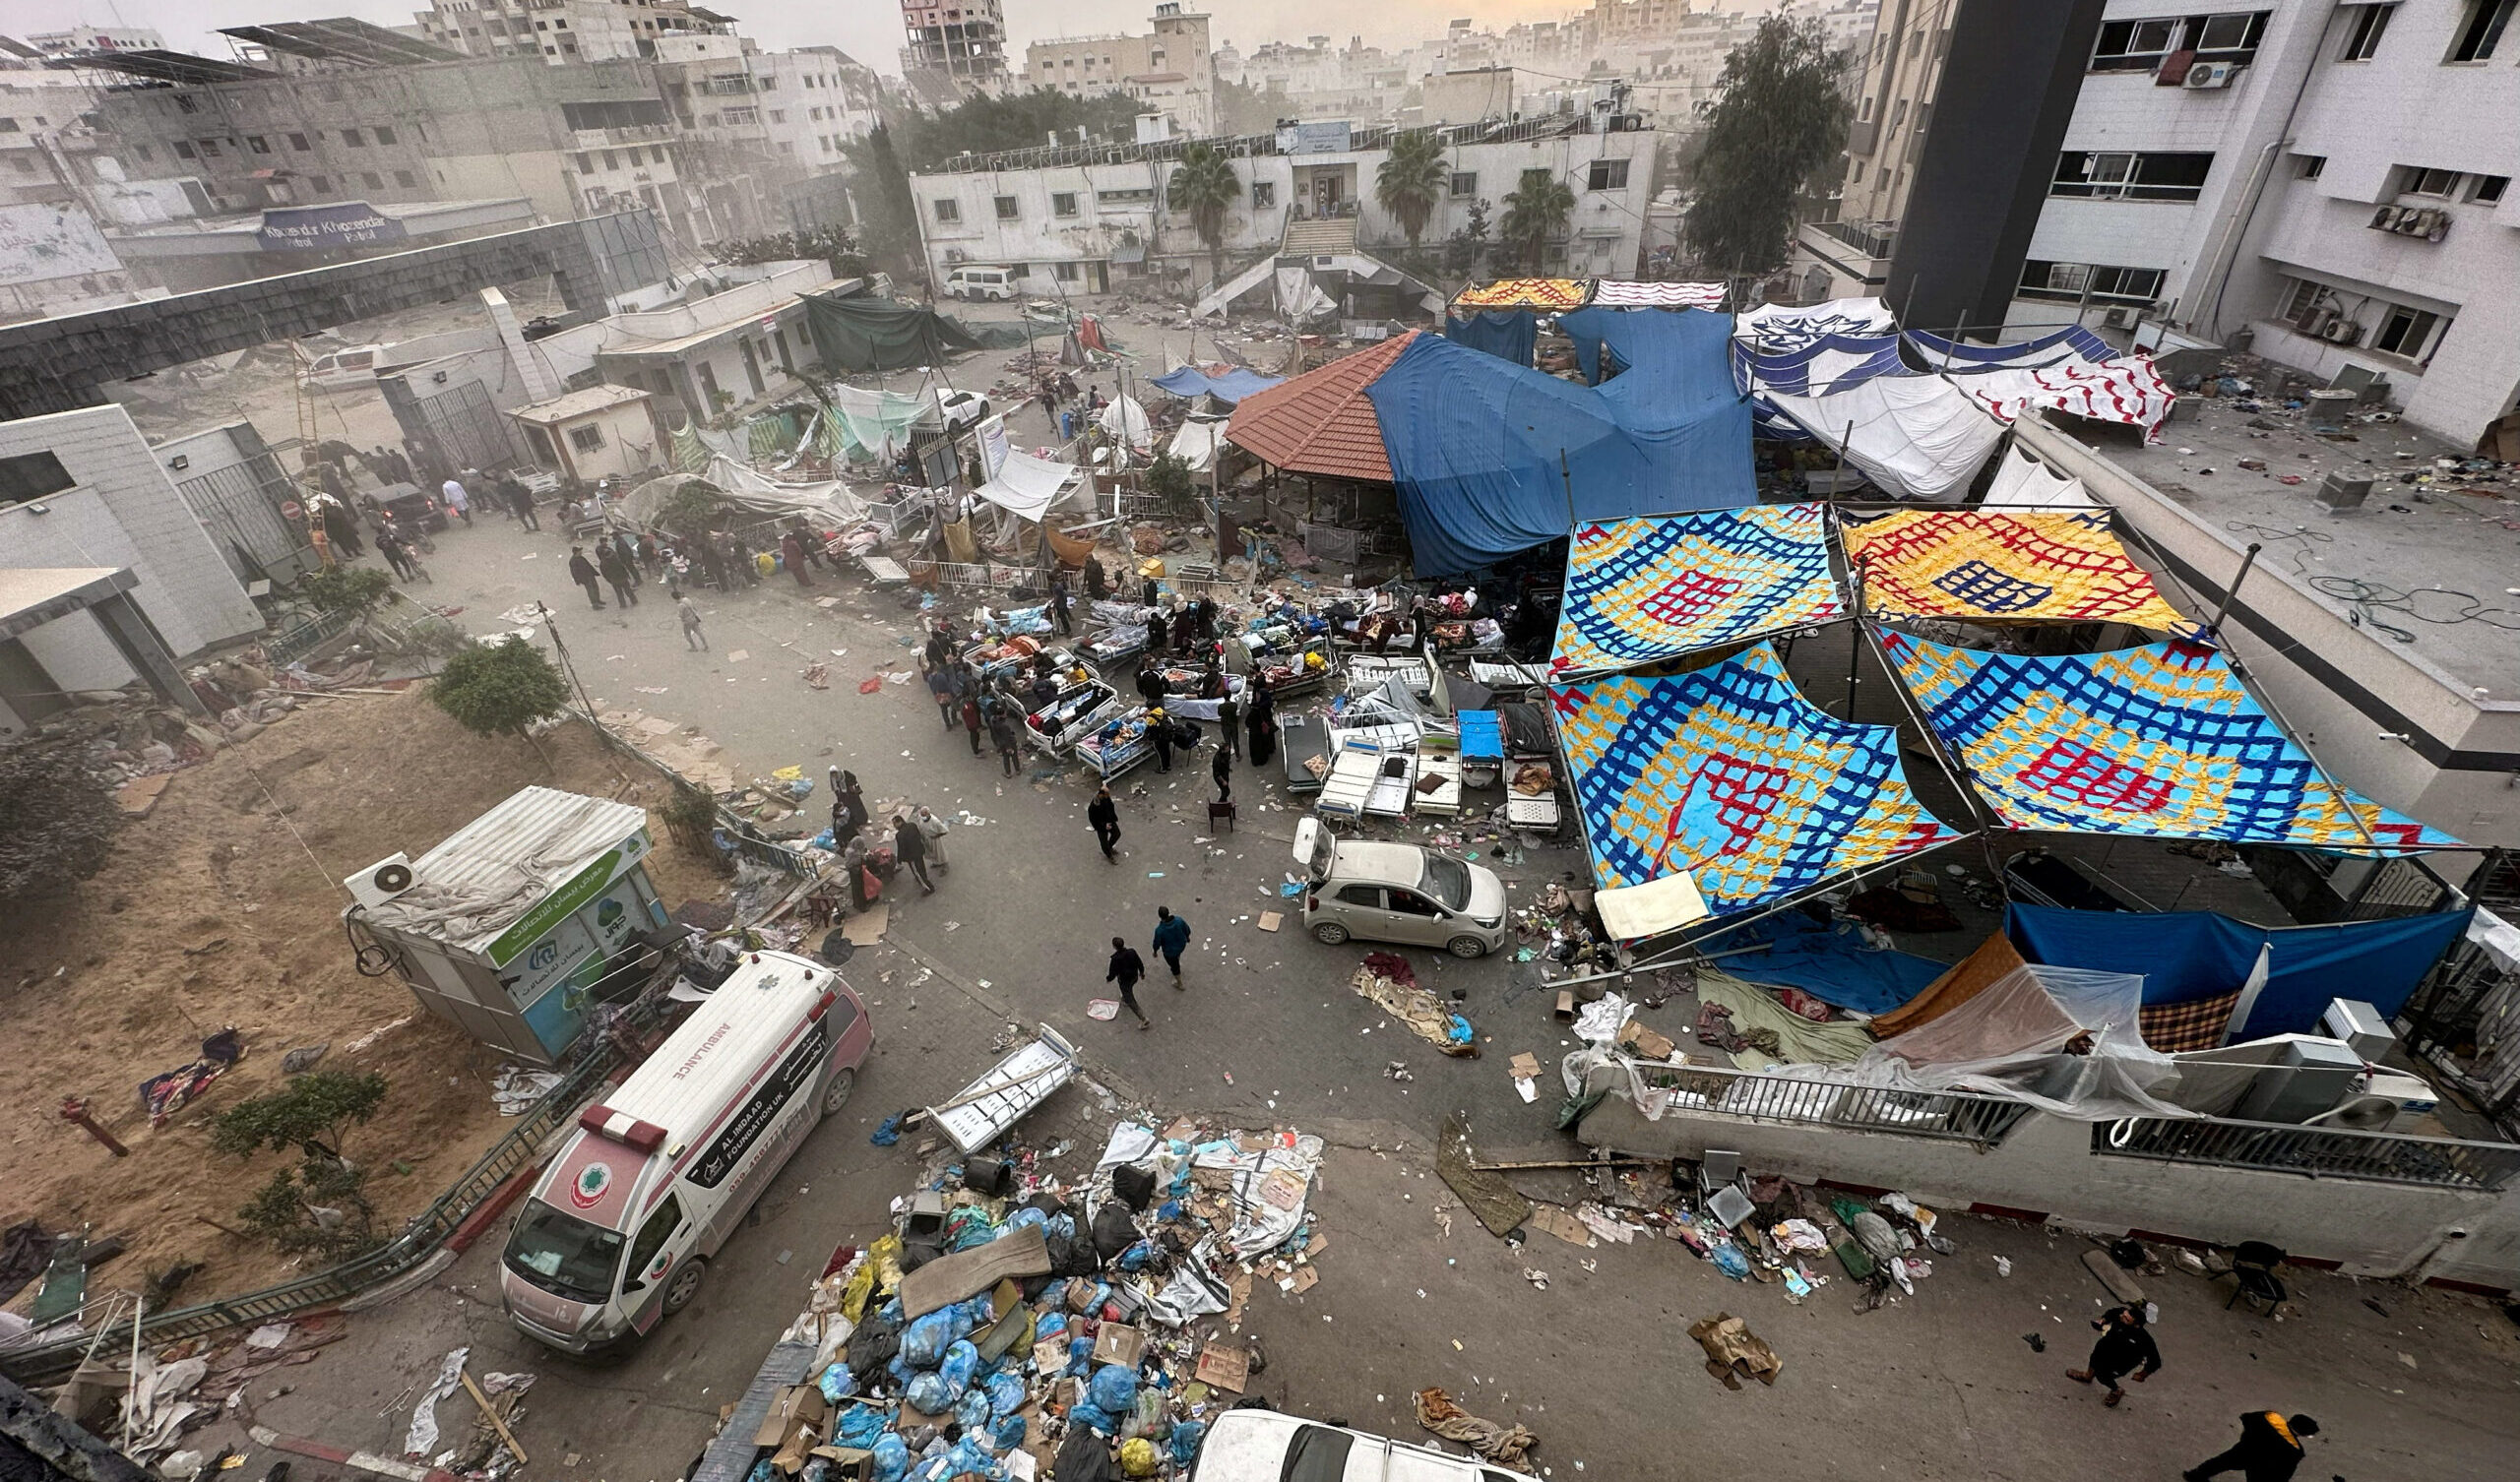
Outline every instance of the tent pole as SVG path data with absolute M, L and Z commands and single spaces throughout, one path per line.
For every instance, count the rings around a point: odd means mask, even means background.
M 1851 592 L 1852 610 L 1856 632 L 1850 634 L 1850 659 L 1848 672 L 1846 719 L 1854 724 L 1859 660 L 1865 646 L 1862 632 L 1864 560 L 1858 556 L 1852 573 Z
M 1565 449 L 1561 446 L 1560 452 L 1561 480 L 1566 499 L 1568 524 L 1570 537 L 1576 527 L 1577 522 L 1574 498 L 1571 483 L 1571 473 Z
M 1856 626 L 1858 641 L 1872 647 L 1900 704 L 1978 824 L 1977 835 L 1992 879 L 2008 902 L 2011 895 L 1993 852 L 1990 839 L 1997 826 L 1966 777 L 1957 759 L 1944 749 L 1941 737 L 1927 724 L 1911 692 L 1879 649 L 1870 626 L 1858 618 Z
M 2234 578 L 2226 587 L 2216 607 L 2209 629 L 2217 644 L 2221 644 L 2221 629 L 2239 588 L 2250 571 L 2262 547 L 2259 542 L 2251 542 L 2245 549 L 2241 562 Z

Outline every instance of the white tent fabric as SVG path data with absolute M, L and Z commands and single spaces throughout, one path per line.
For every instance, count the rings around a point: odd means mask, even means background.
M 1133 451 L 1143 455 L 1153 450 L 1153 431 L 1151 421 L 1143 405 L 1124 394 L 1114 398 L 1103 409 L 1098 423 L 1116 439 L 1122 441 Z
M 1828 447 L 1844 452 L 1847 462 L 1887 492 L 1900 497 L 1932 502 L 1957 502 L 2002 436 L 2004 426 L 1941 376 L 1885 375 L 1862 381 L 1821 398 L 1767 394 L 1777 409 Z
M 1016 450 L 1009 450 L 997 475 L 974 491 L 981 498 L 1024 519 L 1038 521 L 1060 498 L 1081 473 L 1076 465 L 1055 463 Z
M 2030 459 L 2017 445 L 2006 454 L 1984 502 L 1990 507 L 2029 507 L 2073 511 L 2105 508 L 2089 495 L 2080 479 L 2059 475 L 2047 466 Z
M 1804 306 L 1761 305 L 1735 315 L 1734 338 L 1750 341 L 1759 351 L 1775 351 L 1796 348 L 1823 335 L 1875 335 L 1895 330 L 1895 317 L 1886 303 L 1878 297 L 1853 297 Z
M 1277 309 L 1282 317 L 1301 323 L 1334 311 L 1336 305 L 1314 280 L 1309 271 L 1303 268 L 1282 268 L 1276 272 L 1274 284 Z
M 1591 304 L 1600 307 L 1720 308 L 1726 293 L 1726 284 L 1722 282 L 1658 282 L 1598 279 Z
M 1167 450 L 1172 456 L 1183 460 L 1193 472 L 1205 472 L 1213 465 L 1220 450 L 1227 425 L 1226 421 L 1194 418 L 1181 424 Z
M 1978 403 L 2008 424 L 2028 407 L 2049 408 L 2092 419 L 2140 426 L 2153 435 L 2167 417 L 2174 397 L 2149 359 L 2134 356 L 2096 362 L 2078 356 L 2037 369 L 2013 369 L 1952 374 L 1949 379 Z
M 839 480 L 806 483 L 783 483 L 724 454 L 715 454 L 707 468 L 696 474 L 675 473 L 652 479 L 636 487 L 613 509 L 618 515 L 637 525 L 652 525 L 662 501 L 695 476 L 715 485 L 729 506 L 767 520 L 800 513 L 821 526 L 840 527 L 865 519 L 868 506 Z

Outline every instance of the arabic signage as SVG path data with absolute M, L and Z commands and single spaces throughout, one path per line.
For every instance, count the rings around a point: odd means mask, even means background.
M 714 1189 L 726 1178 L 786 1105 L 819 1072 L 829 1048 L 828 1019 L 817 1019 L 776 1072 L 743 1106 L 689 1172 L 688 1179 L 698 1187 Z
M 266 208 L 256 238 L 261 251 L 304 251 L 367 245 L 404 240 L 408 234 L 403 221 L 383 215 L 364 200 L 306 207 Z

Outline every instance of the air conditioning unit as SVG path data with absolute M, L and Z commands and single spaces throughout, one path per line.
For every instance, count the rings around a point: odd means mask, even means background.
M 2429 241 L 2437 243 L 2445 239 L 2452 217 L 2445 209 L 2426 209 L 2418 214 L 2421 220 L 2417 230 Z
M 409 855 L 399 852 L 356 873 L 342 883 L 360 906 L 371 910 L 389 902 L 411 888 L 413 876 Z
M 2134 312 L 2124 307 L 2110 307 L 2105 311 L 2103 319 L 2104 328 L 2111 329 L 2126 329 L 2131 322 Z
M 2340 318 L 2325 327 L 2317 337 L 2331 343 L 2350 345 L 2358 343 L 2363 332 L 2362 326 L 2350 320 Z
M 2296 330 L 2306 336 L 2319 337 L 2338 318 L 2338 309 L 2328 305 L 2316 305 L 2306 311 L 2294 322 Z
M 2367 224 L 2372 229 L 2395 231 L 2402 216 L 2408 214 L 2406 210 L 2393 206 L 2382 206 L 2377 208 Z
M 2235 63 L 2199 62 L 2191 65 L 2182 77 L 2180 85 L 2183 89 L 2194 91 L 2229 89 L 2241 69 Z

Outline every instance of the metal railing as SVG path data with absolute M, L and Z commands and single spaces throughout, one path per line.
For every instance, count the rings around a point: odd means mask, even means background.
M 2131 1119 L 2093 1126 L 2093 1153 L 2297 1173 L 2307 1176 L 2499 1192 L 2520 1170 L 2520 1145 L 2330 1128 L 2208 1119 L 2190 1120 Z
M 1665 1110 L 1741 1117 L 1759 1121 L 1819 1126 L 1970 1142 L 1984 1146 L 1997 1144 L 2032 1109 L 2022 1102 L 1975 1092 L 1909 1090 L 1854 1085 L 1717 1068 L 1635 1068 L 1646 1089 L 1667 1093 Z

